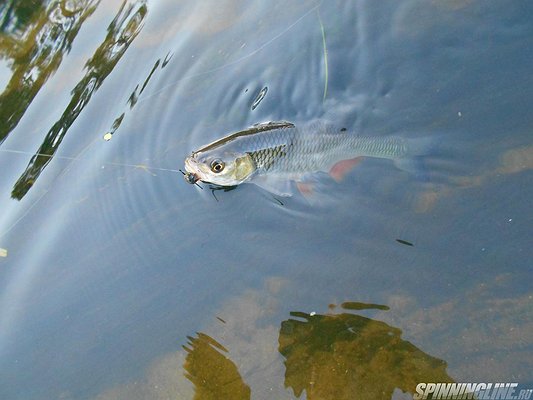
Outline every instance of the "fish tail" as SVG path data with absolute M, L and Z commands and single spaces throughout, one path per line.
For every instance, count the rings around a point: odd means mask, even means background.
M 439 148 L 440 138 L 435 136 L 431 137 L 427 136 L 422 137 L 406 139 L 407 143 L 407 153 L 408 157 L 414 157 L 427 156 L 435 154 Z
M 440 147 L 441 139 L 437 136 L 424 136 L 426 137 L 411 138 L 407 139 L 407 151 L 405 157 L 399 158 L 394 161 L 396 167 L 413 175 L 416 180 L 423 182 L 430 182 L 431 170 L 428 160 L 438 154 Z
M 429 170 L 425 161 L 425 156 L 413 156 L 415 157 L 403 158 L 394 160 L 394 164 L 397 168 L 410 174 L 415 177 L 416 180 L 423 182 L 430 182 L 430 175 Z

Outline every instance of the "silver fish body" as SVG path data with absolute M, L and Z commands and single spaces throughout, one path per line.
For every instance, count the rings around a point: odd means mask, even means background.
M 376 157 L 396 160 L 405 159 L 419 154 L 421 149 L 408 139 L 393 136 L 381 137 L 364 137 L 336 129 L 329 125 L 317 122 L 305 125 L 299 128 L 289 122 L 282 121 L 257 124 L 245 130 L 228 135 L 196 150 L 185 160 L 186 180 L 191 184 L 198 180 L 223 186 L 233 186 L 245 182 L 253 182 L 279 195 L 289 194 L 280 186 L 291 180 L 298 181 L 302 176 L 319 171 L 329 172 L 340 162 L 361 157 Z

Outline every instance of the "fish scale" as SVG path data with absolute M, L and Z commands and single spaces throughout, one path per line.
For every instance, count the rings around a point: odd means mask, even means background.
M 349 133 L 319 134 L 310 132 L 306 133 L 296 128 L 285 128 L 274 131 L 262 132 L 246 138 L 242 147 L 255 150 L 248 152 L 256 164 L 258 174 L 270 172 L 287 173 L 309 172 L 327 169 L 340 160 L 365 156 L 385 158 L 400 158 L 406 156 L 408 151 L 405 140 L 395 137 L 374 138 L 357 136 Z

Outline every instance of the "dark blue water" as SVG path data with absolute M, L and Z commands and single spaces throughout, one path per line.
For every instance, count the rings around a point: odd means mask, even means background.
M 533 153 L 531 104 L 533 100 L 533 6 L 528 2 L 470 1 L 428 2 L 424 1 L 284 2 L 206 1 L 202 2 L 80 0 L 69 2 L 5 1 L 0 10 L 0 399 L 274 399 L 371 399 L 410 398 L 418 382 L 514 382 L 533 388 L 531 260 Z M 364 136 L 400 135 L 411 139 L 434 138 L 435 148 L 415 174 L 383 159 L 365 159 L 339 183 L 323 175 L 312 197 L 277 198 L 249 183 L 224 193 L 186 184 L 178 170 L 192 149 L 263 120 L 287 120 L 296 124 L 321 118 Z

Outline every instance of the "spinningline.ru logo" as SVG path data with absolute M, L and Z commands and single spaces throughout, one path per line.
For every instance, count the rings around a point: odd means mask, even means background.
M 413 400 L 438 399 L 444 399 L 448 400 L 455 399 L 460 400 L 464 399 L 485 400 L 526 400 L 530 399 L 533 393 L 533 389 L 525 389 L 517 390 L 518 383 L 419 383 L 416 387 L 416 392 L 413 396 Z

